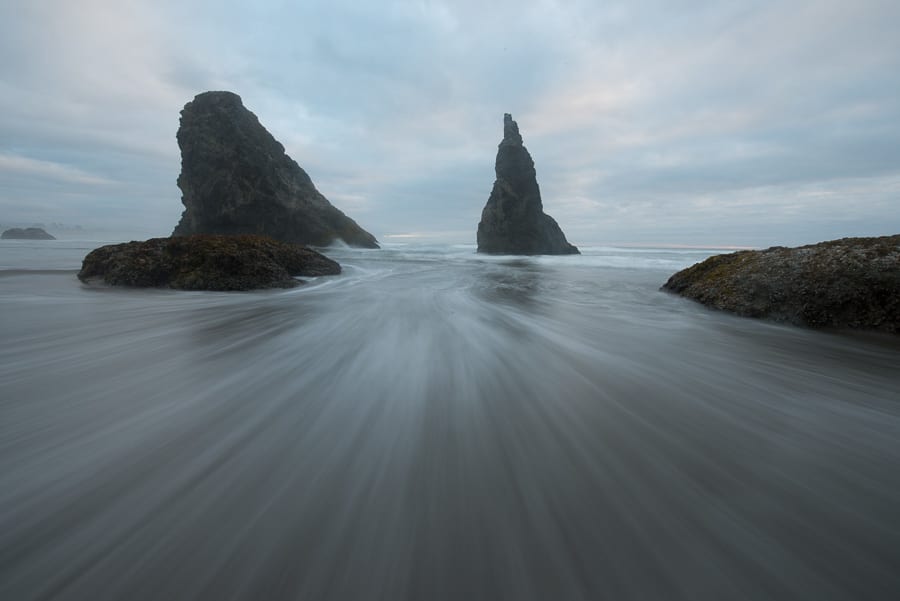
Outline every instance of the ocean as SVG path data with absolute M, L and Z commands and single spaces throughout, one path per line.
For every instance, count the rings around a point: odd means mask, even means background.
M 671 274 L 714 253 L 710 250 L 590 247 L 577 257 L 497 257 L 476 255 L 474 245 L 387 244 L 382 250 L 328 249 L 344 268 L 343 275 L 311 279 L 297 289 L 238 293 L 116 289 L 82 285 L 75 275 L 82 259 L 100 240 L 0 242 L 0 600 L 266 599 L 508 600 L 890 600 L 900 598 L 900 346 L 898 337 L 807 330 L 726 315 L 658 290 Z

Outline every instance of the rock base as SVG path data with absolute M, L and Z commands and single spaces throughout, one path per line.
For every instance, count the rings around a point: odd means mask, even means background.
M 247 235 L 194 235 L 154 239 L 104 246 L 94 250 L 85 257 L 78 278 L 84 282 L 101 281 L 107 285 L 137 287 L 163 287 L 187 290 L 239 291 L 268 288 L 292 288 L 300 283 L 294 276 L 315 276 L 339 274 L 341 269 L 338 263 L 312 250 L 299 245 L 284 243 L 266 237 Z

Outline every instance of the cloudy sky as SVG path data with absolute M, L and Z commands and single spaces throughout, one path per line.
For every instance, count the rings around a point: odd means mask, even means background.
M 6 0 L 0 4 L 0 223 L 56 222 L 168 235 L 181 215 L 176 136 L 180 108 L 201 91 L 224 89 L 236 92 L 332 202 L 383 241 L 410 234 L 474 244 L 476 226 L 493 182 L 493 164 L 505 111 L 513 113 L 536 164 L 545 207 L 575 244 L 650 244 L 743 245 L 798 244 L 851 235 L 900 234 L 900 3 L 895 0 L 693 1 L 374 1 Z

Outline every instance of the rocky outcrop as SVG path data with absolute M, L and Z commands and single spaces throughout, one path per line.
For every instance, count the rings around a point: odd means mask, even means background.
M 213 290 L 234 291 L 264 288 L 290 288 L 300 284 L 293 276 L 316 276 L 337 274 L 341 272 L 339 264 L 316 252 L 299 245 L 280 242 L 266 237 L 247 235 L 194 235 L 185 237 L 161 238 L 104 246 L 94 250 L 86 256 L 78 276 L 84 282 L 101 281 L 110 285 L 137 287 L 164 287 L 191 290 Z
M 708 306 L 745 316 L 763 318 L 810 327 L 860 328 L 900 333 L 900 235 L 873 238 L 848 238 L 795 248 L 776 247 L 759 251 L 747 251 L 715 256 L 673 275 L 662 288 L 698 301 Z
M 542 201 L 532 158 L 524 145 L 516 123 L 509 114 L 504 114 L 504 136 L 499 145 L 495 163 L 496 180 L 489 198 L 483 210 L 477 233 L 478 253 L 530 255 L 549 254 L 578 254 L 578 249 L 567 241 L 557 222 L 543 211 Z
M 41 228 L 33 227 L 27 228 L 12 228 L 6 230 L 0 234 L 0 239 L 42 240 L 56 240 L 56 238 Z
M 173 235 L 204 233 L 265 235 L 285 242 L 325 246 L 339 239 L 351 246 L 378 248 L 376 239 L 334 206 L 318 191 L 305 171 L 285 153 L 284 147 L 262 126 L 256 116 L 244 107 L 239 96 L 230 92 L 208 92 L 197 95 L 182 111 L 177 138 L 182 157 L 182 171 L 177 181 L 185 209 Z

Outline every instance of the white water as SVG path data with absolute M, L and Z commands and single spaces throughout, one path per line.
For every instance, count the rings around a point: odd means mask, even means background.
M 2 242 L 0 262 L 0 599 L 894 599 L 900 588 L 900 347 L 895 338 L 816 332 L 730 317 L 657 290 L 670 274 L 709 255 L 711 251 L 593 248 L 576 257 L 482 257 L 467 246 L 390 245 L 381 251 L 331 250 L 345 272 L 292 290 L 226 294 L 90 288 L 79 283 L 74 273 L 93 241 Z

